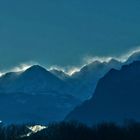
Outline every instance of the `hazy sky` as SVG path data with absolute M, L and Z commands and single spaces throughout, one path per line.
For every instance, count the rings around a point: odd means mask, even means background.
M 42 0 L 0 0 L 0 69 L 11 67 L 17 65 L 21 63 L 32 61 L 38 62 L 47 66 L 56 65 L 64 66 L 71 65 L 76 65 L 80 64 L 83 58 L 87 56 L 98 56 L 119 55 L 135 47 L 140 45 L 140 0 L 115 0 L 117 1 L 109 0 Z

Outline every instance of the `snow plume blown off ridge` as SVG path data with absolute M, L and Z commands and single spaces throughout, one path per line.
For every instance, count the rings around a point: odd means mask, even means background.
M 52 66 L 48 69 L 49 71 L 54 70 L 62 71 L 63 72 L 70 76 L 74 73 L 80 71 L 80 69 L 84 66 L 79 67 L 71 66 L 66 67 L 62 67 L 55 65 L 53 66 Z
M 96 57 L 88 56 L 84 58 L 85 65 L 88 64 L 92 63 L 93 62 L 97 61 L 102 62 L 100 63 L 107 62 L 107 64 L 110 60 L 114 59 L 120 62 L 125 63 L 132 55 L 136 53 L 140 53 L 140 47 L 138 47 L 132 50 L 129 50 L 128 52 L 121 55 L 117 57 L 116 56 L 102 57 L 94 56 Z
M 125 63 L 132 55 L 136 53 L 140 53 L 140 47 L 138 47 L 134 49 L 129 51 L 128 52 L 121 55 L 117 57 L 116 56 L 102 57 L 94 56 L 96 57 L 88 56 L 83 59 L 83 64 L 80 66 L 75 66 L 61 67 L 56 65 L 52 66 L 49 68 L 48 69 L 49 71 L 54 69 L 60 71 L 61 71 L 71 76 L 73 74 L 76 72 L 79 72 L 81 69 L 82 68 L 87 65 L 96 61 L 103 63 L 106 62 L 107 64 L 110 60 L 114 59 L 120 62 Z M 6 73 L 9 72 L 19 72 L 27 70 L 29 68 L 34 65 L 39 64 L 35 62 L 31 62 L 29 63 L 23 63 L 18 66 L 13 68 L 9 70 L 0 72 L 0 76 L 1 76 Z
M 9 72 L 21 72 L 26 70 L 32 66 L 37 64 L 39 63 L 35 63 L 32 62 L 28 63 L 23 63 L 17 66 L 12 68 L 13 69 L 7 70 L 0 72 L 0 77 L 6 73 Z
M 16 72 L 24 71 L 31 67 L 33 65 L 25 64 L 21 64 L 18 66 L 13 68 L 11 71 Z
M 120 62 L 126 62 L 130 57 L 136 53 L 140 53 L 140 46 L 136 48 L 131 50 L 125 54 L 121 55 L 120 58 L 116 59 L 118 58 L 115 59 L 122 61 Z
M 69 75 L 70 76 L 76 72 L 79 72 L 83 67 L 92 63 L 96 61 L 101 62 L 99 63 L 104 63 L 104 62 L 108 63 L 109 62 L 113 59 L 114 59 L 122 63 L 125 63 L 132 55 L 136 53 L 140 53 L 140 47 L 138 47 L 132 50 L 129 50 L 128 52 L 121 55 L 117 57 L 116 56 L 102 57 L 95 56 L 95 57 L 90 56 L 86 56 L 83 60 L 83 64 L 80 66 L 74 66 L 62 67 L 58 66 L 54 65 L 56 66 L 52 66 L 48 69 L 50 70 L 54 70 L 53 69 L 64 72 L 65 73 Z
M 75 73 L 75 72 L 79 72 L 81 69 L 82 68 L 85 66 L 90 64 L 96 61 L 101 62 L 99 63 L 104 63 L 104 62 L 108 63 L 113 59 L 118 61 L 122 63 L 128 62 L 127 61 L 130 57 L 136 53 L 140 53 L 140 47 L 138 47 L 132 50 L 129 50 L 128 52 L 121 55 L 117 57 L 115 56 L 101 57 L 96 56 L 94 57 L 88 56 L 83 59 L 83 65 L 82 65 L 79 67 L 68 67 L 70 68 L 66 71 L 64 71 L 68 73 L 67 74 L 71 75 Z

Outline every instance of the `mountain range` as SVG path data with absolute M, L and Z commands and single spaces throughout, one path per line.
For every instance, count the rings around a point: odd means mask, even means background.
M 97 84 L 100 79 L 101 78 L 108 72 L 113 68 L 118 70 L 124 65 L 129 64 L 136 60 L 140 60 L 140 51 L 138 51 L 133 53 L 124 61 L 117 60 L 116 58 L 109 59 L 111 60 L 107 62 L 102 62 L 97 60 L 92 62 L 88 64 L 83 66 L 80 70 L 81 71 L 76 72 L 71 75 L 70 76 L 63 72 L 64 71 L 54 69 L 50 71 L 56 76 L 65 81 L 71 88 L 69 88 L 69 90 L 73 96 L 74 96 L 82 101 L 86 100 L 91 98 L 93 94 Z
M 25 71 L 16 73 L 12 72 L 11 73 L 7 73 L 0 78 L 0 113 L 1 111 L 0 119 L 5 122 L 8 123 L 12 122 L 17 123 L 30 122 L 32 121 L 38 123 L 46 123 L 54 121 L 61 121 L 69 111 L 73 109 L 80 101 L 68 93 L 65 89 L 68 85 L 63 81 L 45 69 L 40 66 L 36 65 L 34 65 Z
M 48 91 L 59 91 L 61 92 L 62 87 L 66 87 L 64 82 L 52 74 L 44 68 L 38 65 L 35 65 L 31 67 L 30 68 L 23 72 L 17 73 L 8 73 L 1 77 L 0 80 L 0 92 L 3 93 L 22 92 L 33 94 L 38 92 L 40 93 Z
M 73 90 L 72 95 L 76 97 L 76 98 L 80 98 L 82 101 L 87 99 L 91 98 L 92 95 L 96 87 L 98 80 L 106 74 L 111 68 L 120 69 L 122 65 L 122 63 L 114 59 L 112 59 L 108 62 L 105 62 L 95 61 L 91 63 L 90 64 L 83 67 L 80 71 L 75 73 L 68 79 L 67 80 L 68 84 L 72 86 Z
M 74 109 L 66 118 L 66 120 L 77 120 L 81 122 L 85 123 L 89 125 L 98 123 L 107 122 L 112 122 L 123 123 L 123 121 L 133 119 L 137 121 L 140 121 L 140 113 L 139 109 L 140 103 L 140 61 L 136 61 L 130 64 L 126 65 L 125 65 L 120 69 L 122 70 L 111 69 L 104 77 L 100 79 L 98 83 L 94 93 L 91 99 L 86 101 L 82 104 Z
M 140 53 L 137 52 L 130 56 L 127 61 L 123 63 L 117 60 L 112 59 L 108 62 L 95 61 L 82 67 L 80 71 L 73 74 L 69 75 L 60 70 L 54 69 L 50 70 L 50 71 L 38 65 L 34 65 L 26 70 L 21 72 L 10 72 L 5 74 L 0 77 L 0 110 L 1 114 L 0 119 L 1 120 L 8 123 L 13 122 L 30 122 L 30 121 L 42 123 L 48 122 L 59 121 L 63 120 L 68 113 L 73 110 L 76 106 L 81 104 L 85 100 L 92 98 L 94 92 L 99 79 L 103 77 L 108 71 L 113 68 L 119 70 L 121 69 L 122 65 L 129 64 L 135 60 L 139 60 Z

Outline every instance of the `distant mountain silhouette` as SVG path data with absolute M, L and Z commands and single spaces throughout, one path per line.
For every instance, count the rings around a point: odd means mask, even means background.
M 114 59 L 112 59 L 108 62 L 95 61 L 91 63 L 84 66 L 80 71 L 75 73 L 71 76 L 67 75 L 63 71 L 54 69 L 49 71 L 39 65 L 35 65 L 31 67 L 25 71 L 21 72 L 10 72 L 0 77 L 0 110 L 1 114 L 0 119 L 6 122 L 22 122 L 33 121 L 46 122 L 59 121 L 64 119 L 64 118 L 75 106 L 80 104 L 81 102 L 91 98 L 94 92 L 99 79 L 103 77 L 110 69 L 114 68 L 119 70 L 124 64 L 129 64 L 135 60 L 139 60 L 140 53 L 138 52 L 130 56 L 128 60 L 124 63 L 118 61 Z M 106 80 L 104 86 L 109 82 Z M 96 90 L 100 88 L 98 86 Z M 104 88 L 102 88 L 105 92 Z M 95 93 L 96 94 L 97 90 Z M 111 91 L 114 92 L 116 91 Z M 10 120 L 9 118 L 10 115 Z
M 59 89 L 63 89 L 61 88 L 66 86 L 66 84 L 64 82 L 42 67 L 37 65 L 34 65 L 25 71 L 20 73 L 8 73 L 1 77 L 0 80 L 0 92 L 8 93 L 17 92 L 23 92 L 33 94 L 50 91 L 59 91 Z
M 133 119 L 139 121 L 140 121 L 140 108 L 139 110 L 140 104 L 140 61 L 136 61 L 131 64 L 123 66 L 121 70 L 119 70 L 111 69 L 99 82 L 93 96 L 90 100 L 88 100 L 81 105 L 74 109 L 66 118 L 66 120 L 77 120 L 81 122 L 86 123 L 90 125 L 94 123 L 100 123 L 104 121 L 107 122 L 116 122 L 120 123 L 124 121 L 126 119 Z
M 35 65 L 23 72 L 15 73 L 11 72 L 4 75 L 0 78 L 0 120 L 1 120 L 7 123 L 22 123 L 31 122 L 48 123 L 54 121 L 60 121 L 64 119 L 65 115 L 77 105 L 80 101 L 75 98 L 68 93 L 65 89 L 67 89 L 67 84 L 51 73 L 45 69 L 37 65 Z

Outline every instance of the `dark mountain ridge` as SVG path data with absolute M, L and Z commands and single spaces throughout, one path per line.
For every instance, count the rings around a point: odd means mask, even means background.
M 81 122 L 89 124 L 89 125 L 95 123 L 100 123 L 105 121 L 108 122 L 114 122 L 121 123 L 126 119 L 133 119 L 139 121 L 140 121 L 140 110 L 139 112 L 140 100 L 140 61 L 136 61 L 131 64 L 123 66 L 121 70 L 119 70 L 111 69 L 99 82 L 97 86 L 94 94 L 92 98 L 76 108 L 66 117 L 66 120 L 77 120 Z

